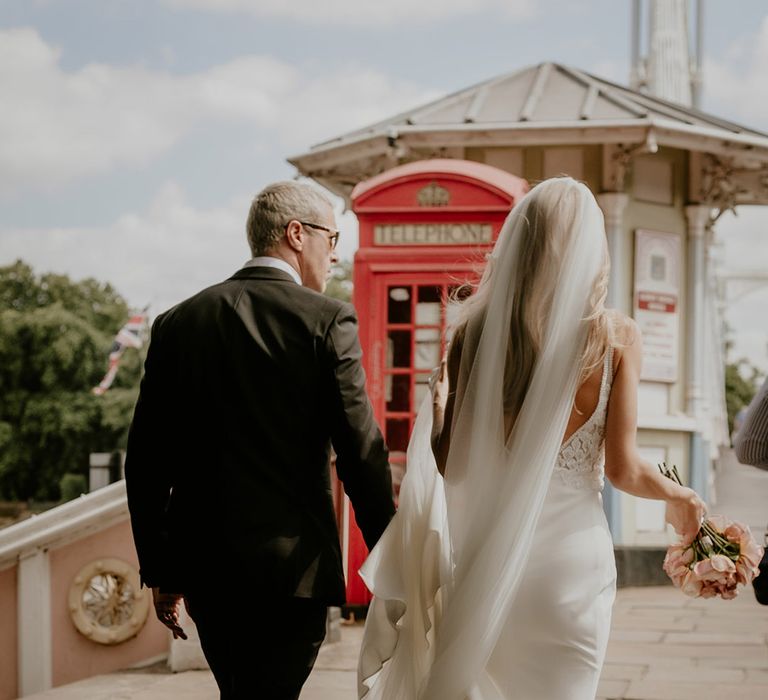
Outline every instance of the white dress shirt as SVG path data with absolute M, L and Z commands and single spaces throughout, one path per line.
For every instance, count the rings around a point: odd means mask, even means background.
M 269 267 L 281 270 L 289 274 L 298 285 L 302 285 L 302 280 L 299 274 L 290 264 L 283 260 L 272 256 L 258 256 L 251 259 L 245 263 L 244 267 Z

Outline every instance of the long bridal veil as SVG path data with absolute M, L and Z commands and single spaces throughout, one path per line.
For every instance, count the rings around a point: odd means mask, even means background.
M 465 328 L 450 445 L 444 479 L 438 473 L 430 447 L 432 412 L 430 397 L 426 398 L 418 413 L 408 451 L 407 473 L 401 487 L 398 513 L 360 571 L 374 596 L 368 615 L 358 669 L 359 695 L 366 700 L 491 700 L 499 696 L 485 669 L 516 594 L 574 399 L 587 337 L 595 282 L 605 263 L 605 235 L 602 214 L 589 189 L 569 178 L 554 178 L 537 185 L 511 212 L 500 233 L 480 285 L 484 298 L 468 316 Z M 525 295 L 536 295 L 541 314 L 528 322 L 537 325 L 539 339 L 533 373 L 510 434 L 506 426 L 504 383 L 512 315 L 528 302 Z M 533 237 L 557 248 L 547 269 L 534 270 L 530 285 L 519 285 L 522 275 L 532 276 L 525 257 Z

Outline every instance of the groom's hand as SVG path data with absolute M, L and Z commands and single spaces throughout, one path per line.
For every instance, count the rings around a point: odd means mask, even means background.
M 156 615 L 160 622 L 170 629 L 173 634 L 174 639 L 180 638 L 186 640 L 187 635 L 179 624 L 179 607 L 183 599 L 183 595 L 179 593 L 171 593 L 161 592 L 158 587 L 152 588 L 153 599 Z

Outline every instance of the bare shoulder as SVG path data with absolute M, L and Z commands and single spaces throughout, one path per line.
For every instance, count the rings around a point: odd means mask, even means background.
M 635 320 L 616 310 L 611 308 L 608 313 L 610 343 L 614 350 L 613 362 L 615 372 L 619 368 L 623 360 L 628 360 L 634 363 L 639 361 L 641 354 L 642 339 L 640 330 Z

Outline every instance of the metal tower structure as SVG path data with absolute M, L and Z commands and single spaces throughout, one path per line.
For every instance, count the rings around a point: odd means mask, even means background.
M 688 106 L 700 107 L 701 94 L 701 70 L 703 51 L 703 0 L 695 0 L 695 55 L 690 50 L 691 42 L 689 28 L 690 9 L 688 0 L 648 0 L 645 33 L 643 18 L 643 0 L 633 0 L 631 39 L 632 48 L 630 82 L 631 88 L 645 91 L 657 97 Z M 642 50 L 644 36 L 646 40 L 646 54 Z

